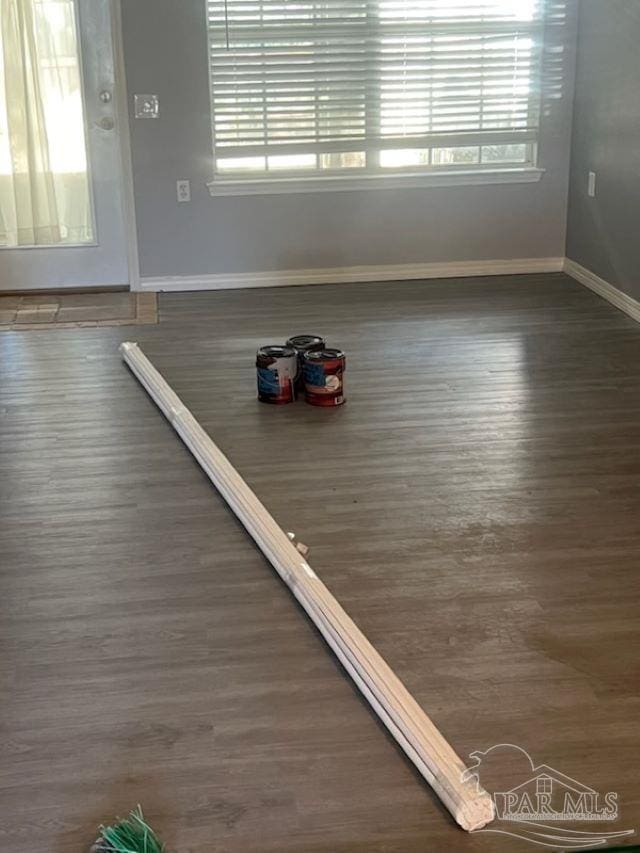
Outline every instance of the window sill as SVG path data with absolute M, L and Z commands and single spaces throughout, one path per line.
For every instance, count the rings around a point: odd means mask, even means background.
M 454 171 L 422 173 L 407 173 L 401 174 L 316 177 L 302 177 L 243 179 L 226 179 L 210 181 L 207 185 L 211 196 L 238 196 L 298 193 L 396 189 L 522 183 L 540 182 L 545 170 L 533 167 L 484 170 Z

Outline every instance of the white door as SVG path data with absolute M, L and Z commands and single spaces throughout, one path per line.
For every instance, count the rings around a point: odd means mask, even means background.
M 0 67 L 0 90 L 4 82 L 5 97 L 0 97 L 0 291 L 129 284 L 127 233 L 124 203 L 121 138 L 118 113 L 111 0 L 0 0 L 2 15 Z

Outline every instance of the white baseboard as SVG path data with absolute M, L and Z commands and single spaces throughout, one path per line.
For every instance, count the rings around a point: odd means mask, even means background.
M 593 291 L 625 313 L 637 322 L 640 322 L 640 302 L 639 302 L 596 274 L 571 259 L 565 258 L 564 271 L 570 276 Z
M 535 258 L 529 259 L 474 261 L 435 263 L 360 266 L 226 274 L 215 274 L 196 276 L 142 277 L 139 289 L 145 291 L 189 291 L 216 290 L 365 282 L 373 282 L 506 275 L 558 272 L 563 270 L 565 258 Z

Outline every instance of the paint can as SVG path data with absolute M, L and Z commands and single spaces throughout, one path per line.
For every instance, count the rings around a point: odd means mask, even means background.
M 312 351 L 317 351 L 325 349 L 326 345 L 324 338 L 314 335 L 297 335 L 291 337 L 287 340 L 285 345 L 292 348 L 296 351 L 298 358 L 298 373 L 296 379 L 296 390 L 301 393 L 304 389 L 303 370 L 305 352 Z
M 333 407 L 341 405 L 345 402 L 344 389 L 344 374 L 346 367 L 346 356 L 341 350 L 328 348 L 322 350 L 305 352 L 304 357 L 303 374 L 305 389 L 305 398 L 308 403 L 316 406 Z
M 296 351 L 290 347 L 275 345 L 259 347 L 256 358 L 258 398 L 262 402 L 274 404 L 284 404 L 293 402 L 295 398 L 295 382 L 298 369 L 298 359 Z

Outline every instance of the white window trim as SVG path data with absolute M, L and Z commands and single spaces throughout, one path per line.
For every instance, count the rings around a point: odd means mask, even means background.
M 486 185 L 524 183 L 535 183 L 541 180 L 545 172 L 542 168 L 528 166 L 515 168 L 452 171 L 388 175 L 366 175 L 350 176 L 346 175 L 309 177 L 269 178 L 223 180 L 217 179 L 207 183 L 211 197 L 228 196 L 272 195 L 277 194 L 401 189 L 452 186 Z

